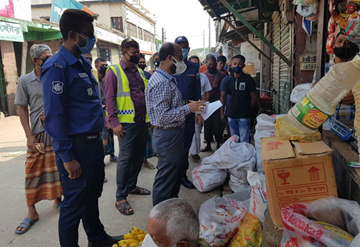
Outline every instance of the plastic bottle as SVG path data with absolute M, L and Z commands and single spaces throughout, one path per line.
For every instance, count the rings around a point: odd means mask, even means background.
M 305 97 L 289 110 L 288 115 L 288 120 L 301 131 L 305 133 L 312 133 L 320 127 L 329 117 L 335 113 L 336 106 L 349 92 L 356 84 L 360 82 L 360 56 L 356 56 L 352 61 L 333 65 L 328 73 L 307 93 Z

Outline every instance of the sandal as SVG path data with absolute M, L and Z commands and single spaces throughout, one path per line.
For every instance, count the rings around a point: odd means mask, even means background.
M 118 157 L 116 156 L 114 156 L 111 160 L 110 158 L 110 162 L 117 162 Z
M 27 232 L 31 227 L 31 226 L 35 224 L 39 219 L 36 219 L 34 220 L 30 218 L 25 218 L 16 229 L 15 232 L 17 234 L 23 234 Z M 23 230 L 18 230 L 18 228 L 23 228 Z
M 115 203 L 115 207 L 118 209 L 121 214 L 126 215 L 130 215 L 134 214 L 134 212 L 130 205 L 129 205 L 128 201 L 126 201 L 124 202 L 119 204 Z
M 129 193 L 130 194 L 145 195 L 150 195 L 151 193 L 151 191 L 144 188 L 136 187 L 137 188 Z
M 143 167 L 148 169 L 153 170 L 155 169 L 155 166 L 154 165 L 150 163 L 145 163 L 147 164 L 143 165 Z
M 60 210 L 62 205 L 62 202 L 58 202 L 57 204 L 53 205 L 53 208 L 57 210 Z
M 200 152 L 207 152 L 212 151 L 211 146 L 206 146 L 206 147 L 200 150 Z

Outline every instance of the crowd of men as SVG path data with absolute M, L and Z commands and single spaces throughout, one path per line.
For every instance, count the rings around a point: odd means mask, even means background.
M 181 184 L 190 189 L 195 187 L 186 175 L 189 164 L 189 151 L 194 159 L 199 159 L 199 152 L 212 151 L 211 144 L 215 139 L 217 149 L 222 145 L 224 126 L 228 128 L 228 135 L 240 135 L 240 141 L 249 142 L 250 111 L 258 102 L 255 83 L 251 76 L 244 73 L 245 57 L 238 55 L 232 58 L 229 65 L 223 55 L 216 59 L 213 55 L 208 55 L 204 65 L 200 67 L 199 57 L 193 56 L 188 58 L 190 48 L 188 39 L 183 36 L 176 38 L 175 43 L 164 43 L 159 52 L 153 56 L 155 68 L 148 72 L 144 70 L 146 66 L 145 58 L 140 53 L 139 44 L 131 38 L 125 39 L 120 45 L 122 56 L 119 63 L 111 65 L 103 58 L 97 58 L 93 70 L 91 52 L 95 43 L 93 17 L 83 11 L 70 9 L 64 12 L 60 20 L 60 29 L 64 41 L 58 52 L 53 55 L 47 45 L 34 45 L 31 49 L 31 56 L 36 68 L 30 73 L 20 78 L 16 103 L 22 110 L 20 118 L 28 140 L 29 153 L 27 161 L 30 175 L 32 167 L 41 167 L 43 160 L 38 157 L 51 157 L 52 165 L 49 176 L 49 168 L 43 168 L 37 177 L 26 176 L 26 195 L 34 197 L 34 188 L 42 185 L 33 181 L 47 182 L 53 190 L 47 191 L 47 196 L 27 201 L 29 210 L 28 215 L 15 231 L 19 234 L 23 234 L 40 218 L 34 207 L 37 202 L 44 199 L 55 200 L 54 205 L 60 208 L 59 229 L 60 245 L 68 247 L 78 246 L 78 227 L 81 219 L 87 235 L 90 246 L 110 246 L 121 238 L 108 236 L 99 218 L 98 200 L 102 192 L 103 184 L 106 180 L 104 169 L 104 155 L 110 155 L 110 161 L 117 162 L 116 182 L 117 186 L 115 207 L 121 214 L 130 215 L 135 213 L 127 200 L 128 194 L 148 195 L 152 194 L 154 208 L 150 217 L 156 219 L 164 217 L 155 210 L 156 206 L 172 198 L 177 198 Z M 152 192 L 148 189 L 137 186 L 137 179 L 142 166 L 146 164 L 148 136 L 152 138 L 152 146 L 158 158 L 156 174 Z M 205 108 L 207 102 L 214 102 L 220 100 L 223 105 L 204 122 L 199 113 Z M 200 149 L 200 132 L 203 123 L 206 147 Z M 114 148 L 114 135 L 118 137 L 120 153 L 116 157 Z M 30 106 L 31 128 L 29 122 L 28 104 Z M 63 202 L 59 201 L 63 193 Z M 45 147 L 40 145 L 46 143 Z

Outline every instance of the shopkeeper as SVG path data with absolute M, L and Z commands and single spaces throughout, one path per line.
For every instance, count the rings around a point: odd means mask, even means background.
M 327 73 L 332 65 L 340 63 L 347 62 L 353 59 L 359 51 L 358 46 L 347 39 L 344 30 L 341 28 L 336 37 L 334 44 L 334 59 L 330 62 L 325 65 L 325 74 Z M 353 121 L 355 116 L 355 107 L 354 102 L 355 104 L 354 98 L 352 92 L 349 92 L 336 107 L 336 110 L 334 115 L 336 118 L 336 120 L 345 121 Z M 323 128 L 325 130 L 331 130 L 331 125 L 332 127 L 333 121 L 331 117 L 324 123 Z M 316 83 L 316 70 L 313 76 L 312 87 L 314 87 Z

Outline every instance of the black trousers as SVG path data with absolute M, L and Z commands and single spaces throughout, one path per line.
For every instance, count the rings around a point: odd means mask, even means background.
M 61 207 L 58 227 L 59 233 L 60 245 L 64 247 L 78 247 L 78 228 L 81 219 L 89 241 L 94 242 L 98 241 L 106 237 L 106 233 L 102 224 L 99 218 L 99 213 L 98 200 L 102 193 L 104 177 L 104 156 L 103 145 L 101 140 L 90 142 L 74 142 L 72 146 L 74 157 L 81 165 L 82 173 L 80 177 L 76 179 L 70 179 L 62 161 L 59 155 L 56 153 L 56 161 L 59 172 L 62 177 L 63 193 L 64 199 Z
M 222 131 L 223 133 L 222 123 L 220 117 L 220 109 L 219 109 L 213 113 L 204 123 L 204 137 L 207 143 L 209 146 L 213 139 L 213 136 L 215 136 L 215 139 L 218 144 L 222 142 Z
M 116 180 L 117 178 L 117 183 L 116 200 L 119 201 L 126 199 L 130 191 L 134 190 L 136 188 L 137 180 L 138 175 L 141 169 L 144 158 L 145 152 L 148 133 L 148 127 L 147 123 L 143 122 L 141 123 L 123 123 L 122 125 L 125 131 L 126 131 L 123 138 L 118 138 L 119 142 L 119 153 L 118 158 Z

